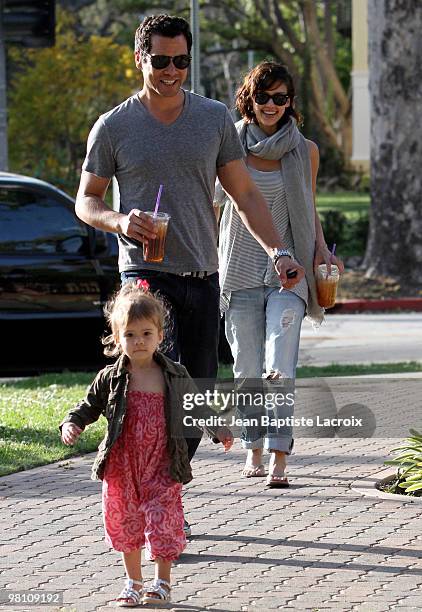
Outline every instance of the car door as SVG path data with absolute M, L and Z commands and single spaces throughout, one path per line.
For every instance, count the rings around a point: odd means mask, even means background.
M 0 315 L 1 319 L 52 318 L 84 318 L 101 316 L 100 291 L 98 278 L 93 260 L 89 258 L 89 229 L 77 219 L 73 210 L 73 201 L 53 189 L 40 189 L 37 185 L 17 184 L 0 184 Z

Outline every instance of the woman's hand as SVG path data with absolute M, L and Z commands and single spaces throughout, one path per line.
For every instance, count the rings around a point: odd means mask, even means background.
M 326 264 L 328 274 L 332 273 L 331 272 L 331 263 L 337 266 L 341 275 L 344 271 L 344 265 L 341 259 L 336 256 L 331 254 L 326 244 L 324 243 L 322 244 L 316 245 L 314 256 L 314 272 L 316 273 L 317 269 L 320 264 Z
M 61 438 L 64 444 L 68 445 L 72 445 L 76 442 L 83 430 L 76 425 L 72 423 L 65 423 L 62 427 L 61 434 Z
M 287 256 L 283 256 L 278 259 L 275 265 L 276 272 L 279 276 L 281 284 L 284 289 L 290 289 L 294 287 L 305 275 L 305 271 L 303 267 L 297 262 L 293 259 Z M 289 273 L 296 272 L 295 276 L 291 277 L 286 274 Z
M 232 446 L 234 441 L 233 434 L 229 428 L 225 426 L 222 426 L 217 429 L 216 434 L 216 438 L 223 444 L 225 452 L 227 452 Z

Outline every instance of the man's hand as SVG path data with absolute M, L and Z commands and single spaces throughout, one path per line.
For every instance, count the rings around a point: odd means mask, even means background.
M 154 238 L 157 236 L 154 232 L 154 224 L 150 216 L 137 209 L 133 209 L 126 215 L 124 215 L 120 221 L 120 233 L 130 238 L 142 243 L 148 243 L 148 238 Z
M 278 259 L 276 263 L 275 268 L 280 279 L 281 284 L 284 289 L 290 289 L 294 287 L 303 277 L 304 279 L 305 272 L 304 268 L 293 259 L 287 256 L 283 256 Z M 296 272 L 296 275 L 294 277 L 288 278 L 287 272 Z
M 65 423 L 62 427 L 61 434 L 61 438 L 64 444 L 68 445 L 72 445 L 76 442 L 83 430 L 74 424 L 72 423 Z
M 229 428 L 225 426 L 222 426 L 217 429 L 216 433 L 216 437 L 223 445 L 226 453 L 232 446 L 234 441 L 233 434 Z
M 341 275 L 344 271 L 344 265 L 341 259 L 331 254 L 328 248 L 325 243 L 320 245 L 317 244 L 315 250 L 313 266 L 315 274 L 320 264 L 327 264 L 327 273 L 331 275 L 331 263 L 337 266 Z

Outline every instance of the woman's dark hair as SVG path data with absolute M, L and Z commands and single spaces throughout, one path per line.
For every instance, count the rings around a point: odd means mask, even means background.
M 290 101 L 290 106 L 286 108 L 278 126 L 279 128 L 286 123 L 289 117 L 292 115 L 300 126 L 304 117 L 294 108 L 295 90 L 293 79 L 286 66 L 272 61 L 264 61 L 259 64 L 246 75 L 242 84 L 237 91 L 235 101 L 237 109 L 243 118 L 251 122 L 256 122 L 256 118 L 253 109 L 253 103 L 255 95 L 260 92 L 270 89 L 275 85 L 280 82 L 286 85 Z
M 134 51 L 144 54 L 151 52 L 151 36 L 155 34 L 166 37 L 173 38 L 180 35 L 184 35 L 187 43 L 187 50 L 189 54 L 192 46 L 192 36 L 189 24 L 185 19 L 167 14 L 160 14 L 146 17 L 140 24 L 137 29 L 135 35 L 135 40 Z

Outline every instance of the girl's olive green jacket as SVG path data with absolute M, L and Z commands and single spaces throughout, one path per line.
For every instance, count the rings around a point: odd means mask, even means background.
M 114 444 L 121 434 L 126 412 L 126 400 L 130 375 L 126 367 L 127 358 L 123 355 L 112 365 L 106 367 L 98 373 L 87 393 L 85 399 L 70 411 L 59 427 L 68 422 L 73 423 L 82 429 L 94 422 L 103 414 L 107 418 L 108 425 L 106 434 L 98 449 L 98 453 L 92 468 L 92 479 L 102 479 L 106 460 Z M 198 393 L 198 390 L 185 367 L 172 361 L 161 353 L 157 352 L 154 356 L 155 361 L 159 364 L 163 372 L 166 387 L 164 408 L 167 438 L 167 448 L 170 460 L 170 477 L 178 482 L 186 483 L 192 480 L 192 475 L 185 438 L 186 430 L 183 425 L 183 418 L 186 414 L 183 405 L 184 393 Z M 195 418 L 215 417 L 216 413 L 206 406 L 196 406 L 190 413 Z M 212 426 L 203 429 L 210 437 L 215 437 L 216 431 Z M 194 437 L 202 435 L 200 431 L 189 428 L 189 435 Z

